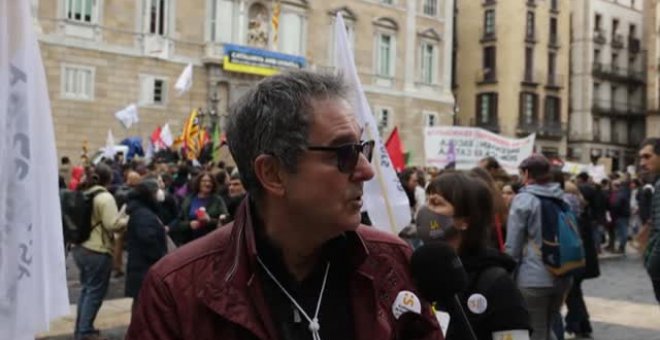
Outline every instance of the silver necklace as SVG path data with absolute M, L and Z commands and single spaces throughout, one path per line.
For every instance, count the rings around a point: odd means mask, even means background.
M 299 304 L 289 293 L 271 272 L 257 255 L 257 261 L 273 281 L 280 289 L 289 299 L 305 318 L 309 322 L 308 328 L 313 336 L 313 340 L 321 340 L 319 332 L 320 328 L 318 317 L 322 300 L 324 293 L 330 266 L 330 262 L 327 262 L 324 276 L 321 289 L 319 295 L 315 312 L 314 317 L 310 318 L 309 316 L 303 309 Z

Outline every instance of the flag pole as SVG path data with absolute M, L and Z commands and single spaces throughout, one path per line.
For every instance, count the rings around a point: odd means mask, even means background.
M 392 230 L 393 234 L 398 235 L 397 228 L 394 216 L 390 202 L 386 186 L 383 180 L 380 158 L 382 155 L 382 149 L 381 145 L 376 145 L 377 158 L 377 163 L 374 167 L 376 171 L 376 177 L 382 192 L 382 196 L 385 201 L 386 210 L 387 214 L 390 224 L 390 229 Z M 374 140 L 374 137 L 370 128 L 365 127 L 365 131 L 367 135 L 368 140 Z

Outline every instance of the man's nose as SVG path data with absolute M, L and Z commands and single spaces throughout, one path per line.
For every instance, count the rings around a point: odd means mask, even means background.
M 351 178 L 356 181 L 363 181 L 361 182 L 367 181 L 374 177 L 374 170 L 372 166 L 364 154 L 361 153 L 359 157 L 358 162 L 355 169 L 351 175 Z

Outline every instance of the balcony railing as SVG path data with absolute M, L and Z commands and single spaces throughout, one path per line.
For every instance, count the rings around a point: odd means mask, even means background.
M 630 53 L 639 53 L 641 50 L 641 40 L 636 38 L 630 37 L 628 40 L 628 49 Z
M 550 122 L 545 122 L 540 126 L 538 130 L 538 134 L 543 137 L 550 138 L 562 138 L 566 133 L 566 128 L 565 124 L 557 121 Z
M 614 48 L 620 49 L 624 47 L 624 40 L 623 35 L 619 34 L 614 34 L 612 37 L 611 46 Z
M 537 85 L 543 81 L 543 73 L 539 71 L 526 71 L 523 73 L 523 77 L 522 84 L 525 85 Z
M 594 76 L 604 78 L 610 80 L 624 82 L 629 82 L 641 84 L 645 83 L 645 75 L 644 73 L 633 68 L 629 69 L 615 65 L 599 63 L 600 62 L 594 62 L 593 65 L 592 72 Z
M 493 83 L 497 82 L 497 77 L 496 70 L 492 69 L 483 69 L 478 71 L 476 75 L 476 81 L 479 83 Z
M 604 30 L 600 29 L 596 29 L 595 31 L 594 29 L 593 38 L 594 42 L 598 44 L 605 44 L 606 42 L 606 38 Z
M 500 131 L 499 123 L 497 121 L 497 117 L 488 117 L 490 118 L 488 122 L 481 122 L 474 119 L 476 118 L 471 118 L 470 121 L 470 125 L 474 127 L 477 127 L 485 129 L 495 133 L 499 133 Z
M 613 101 L 610 99 L 605 99 L 595 98 L 592 103 L 592 110 L 593 114 L 601 116 L 608 116 L 610 117 L 615 116 L 623 118 L 628 117 L 641 117 L 645 115 L 644 105 L 627 102 Z
M 482 27 L 481 30 L 481 37 L 480 41 L 483 42 L 495 41 L 497 39 L 496 34 L 495 27 L 493 27 L 491 31 L 487 32 L 485 27 Z
M 564 87 L 564 76 L 565 75 L 556 73 L 554 74 L 548 74 L 547 77 L 547 83 L 546 87 L 556 88 L 560 88 Z
M 537 119 L 535 117 L 531 123 L 527 122 L 524 122 L 522 117 L 521 117 L 518 124 L 516 128 L 516 133 L 520 136 L 538 132 L 539 126 Z
M 549 37 L 549 44 L 548 42 L 549 47 L 554 48 L 559 48 L 560 46 L 560 40 L 558 34 L 551 34 Z

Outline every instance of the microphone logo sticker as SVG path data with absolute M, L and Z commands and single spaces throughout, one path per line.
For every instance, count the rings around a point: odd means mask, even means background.
M 468 299 L 467 304 L 468 308 L 472 313 L 477 314 L 482 314 L 486 311 L 488 304 L 487 299 L 481 294 L 476 293 L 478 294 L 472 294 Z
M 397 320 L 402 314 L 411 312 L 417 314 L 421 314 L 421 303 L 418 297 L 413 293 L 409 291 L 404 290 L 399 292 L 392 306 L 392 312 Z

